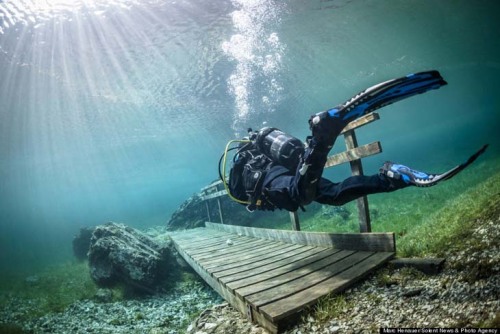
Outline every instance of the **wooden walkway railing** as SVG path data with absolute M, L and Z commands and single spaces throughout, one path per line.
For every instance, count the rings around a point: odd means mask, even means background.
M 188 230 L 171 234 L 174 245 L 179 253 L 194 270 L 216 291 L 228 302 L 250 320 L 258 323 L 272 333 L 277 333 L 300 318 L 298 314 L 317 301 L 320 297 L 343 290 L 392 258 L 395 252 L 394 233 L 368 233 L 340 234 L 288 231 L 206 223 L 206 227 Z
M 351 167 L 351 171 L 352 175 L 363 175 L 363 171 L 361 159 L 382 152 L 381 143 L 377 141 L 365 145 L 359 146 L 356 138 L 355 129 L 379 119 L 379 113 L 370 113 L 348 124 L 341 133 L 344 137 L 347 150 L 343 152 L 328 157 L 325 168 L 327 168 L 349 162 Z M 204 188 L 201 190 L 202 200 L 206 201 L 207 212 L 209 221 L 211 221 L 208 200 L 217 199 L 220 222 L 224 224 L 223 214 L 220 197 L 228 194 L 223 186 L 221 181 L 217 181 Z M 357 199 L 357 205 L 358 211 L 360 232 L 371 232 L 371 223 L 367 196 Z M 289 212 L 293 230 L 300 231 L 299 217 L 297 212 Z

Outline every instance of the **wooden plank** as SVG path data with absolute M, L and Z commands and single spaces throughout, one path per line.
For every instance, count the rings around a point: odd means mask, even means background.
M 369 251 L 395 252 L 395 237 L 394 233 L 340 233 L 340 234 L 320 232 L 304 232 L 246 227 L 242 226 L 217 224 L 206 222 L 205 224 L 207 228 L 252 237 L 281 241 L 296 244 L 301 244 L 313 246 L 319 246 L 332 247 L 338 249 L 350 250 Z
M 204 227 L 202 228 L 205 230 L 194 233 L 188 233 L 187 232 L 185 236 L 176 235 L 172 236 L 178 239 L 178 240 L 187 241 L 187 242 L 195 240 L 198 241 L 202 241 L 203 239 L 208 240 L 215 239 L 213 238 L 230 237 L 234 237 L 234 234 L 229 232 L 223 231 L 218 231 L 212 230 L 212 231 Z
M 222 184 L 222 181 L 220 180 L 217 181 L 212 183 L 207 186 L 203 187 L 201 190 L 201 192 L 203 192 L 212 188 L 216 188 L 218 185 Z
M 220 244 L 225 243 L 230 239 L 232 243 L 231 237 L 223 236 L 212 236 L 214 237 L 203 239 L 181 240 L 175 239 L 185 250 L 194 251 L 198 251 L 201 249 Z M 251 238 L 245 237 L 244 241 Z
M 269 257 L 251 264 L 241 267 L 239 271 L 227 272 L 227 271 L 216 273 L 213 275 L 220 278 L 223 283 L 228 285 L 229 289 L 236 289 L 250 284 L 254 284 L 261 281 L 278 275 L 289 270 L 290 263 L 296 264 L 302 261 L 307 260 L 314 263 L 314 259 L 318 260 L 328 256 L 339 251 L 326 248 L 317 247 L 311 248 L 305 245 L 306 249 L 298 249 L 289 253 L 282 253 L 282 255 L 277 257 L 273 254 Z M 273 261 L 266 261 L 271 259 Z
M 207 233 L 218 234 L 225 233 L 222 231 L 209 231 L 204 227 L 198 227 L 196 228 L 183 230 L 181 231 L 175 231 L 170 234 L 170 236 L 177 237 L 175 238 L 182 239 L 189 238 L 193 236 L 202 235 L 206 235 Z
M 208 195 L 201 196 L 201 198 L 203 201 L 219 197 L 226 195 L 227 195 L 227 191 L 224 189 L 225 190 L 221 190 L 214 193 L 212 193 Z
M 374 112 L 372 112 L 356 119 L 356 120 L 352 121 L 345 127 L 344 128 L 340 134 L 341 135 L 348 131 L 355 129 L 356 129 L 370 123 L 379 119 L 380 119 L 380 117 L 378 113 Z
M 298 256 L 293 259 L 288 259 L 280 263 L 274 263 L 268 266 L 265 271 L 251 275 L 246 274 L 247 277 L 236 280 L 232 276 L 233 281 L 229 283 L 229 279 L 223 280 L 231 290 L 237 290 L 236 293 L 242 297 L 254 293 L 271 288 L 304 275 L 311 270 L 316 270 L 313 268 L 319 268 L 324 267 L 333 261 L 339 260 L 352 254 L 354 251 L 342 251 L 331 249 L 324 249 L 323 251 L 306 256 Z
M 297 254 L 303 253 L 316 248 L 312 247 L 303 245 L 293 245 L 291 244 L 283 249 L 275 250 L 271 253 L 267 254 L 266 258 L 260 258 L 259 260 L 255 261 L 251 259 L 243 261 L 239 265 L 229 264 L 215 268 L 210 268 L 210 272 L 218 277 L 222 277 L 236 274 L 244 271 L 262 267 L 271 263 L 286 259 L 293 256 Z
M 265 317 L 247 304 L 244 300 L 238 298 L 222 285 L 218 283 L 216 279 L 212 277 L 204 269 L 191 259 L 187 253 L 185 253 L 174 241 L 174 246 L 178 252 L 191 267 L 223 298 L 234 307 L 240 311 L 244 315 L 245 315 L 252 320 L 256 321 L 262 326 L 272 333 L 275 334 L 278 332 L 278 328 L 274 322 Z
M 180 238 L 177 236 L 173 236 L 172 238 L 183 244 L 186 249 L 197 249 L 201 245 L 206 245 L 211 243 L 230 240 L 232 241 L 242 239 L 256 239 L 246 236 L 239 236 L 229 232 L 221 231 L 216 231 L 219 233 L 209 233 L 212 232 L 208 229 L 203 235 L 190 236 L 186 238 Z
M 231 266 L 231 268 L 238 266 L 242 266 L 248 262 L 254 262 L 273 253 L 282 249 L 290 249 L 290 244 L 271 242 L 267 244 L 260 247 L 256 250 L 252 250 L 252 252 L 248 252 L 222 260 L 223 259 L 214 259 L 213 261 L 209 261 L 203 262 L 203 265 L 206 270 L 211 272 L 210 268 L 219 271 L 219 267 L 224 266 Z
M 196 261 L 203 265 L 215 263 L 222 259 L 226 262 L 232 258 L 237 258 L 243 254 L 247 254 L 257 248 L 268 246 L 273 244 L 270 240 L 256 239 L 253 241 L 242 244 L 236 245 L 224 245 L 220 248 L 209 254 L 204 253 L 198 255 L 192 256 Z
M 418 270 L 426 274 L 432 275 L 437 274 L 442 271 L 446 258 L 399 258 L 390 261 L 390 264 L 393 268 L 398 269 L 404 267 L 410 267 Z
M 393 257 L 394 253 L 383 252 L 375 253 L 357 265 L 350 268 L 318 284 L 295 294 L 260 307 L 259 311 L 263 312 L 266 317 L 276 323 L 280 320 L 293 314 L 307 306 L 312 305 L 319 298 L 330 293 L 341 291 L 368 274 Z
M 194 242 L 204 242 L 216 239 L 226 238 L 234 236 L 234 234 L 222 231 L 216 231 L 219 233 L 211 233 L 211 231 L 207 230 L 203 233 L 194 234 L 190 234 L 185 236 L 179 236 L 173 235 L 172 237 L 181 242 L 189 243 L 193 246 L 195 245 Z
M 180 241 L 176 239 L 177 243 L 182 246 L 185 250 L 190 251 L 197 251 L 202 250 L 206 248 L 220 244 L 227 243 L 228 238 L 226 237 L 214 237 L 213 239 L 209 239 L 197 241 L 196 240 L 190 241 L 188 240 L 184 241 Z
M 214 254 L 221 253 L 229 251 L 236 251 L 240 249 L 239 247 L 242 246 L 245 248 L 251 247 L 254 244 L 262 240 L 249 238 L 242 239 L 233 241 L 232 240 L 232 244 L 229 244 L 225 241 L 200 249 L 190 251 L 189 253 L 191 257 L 196 260 L 201 260 L 210 256 L 214 256 Z
M 361 260 L 373 254 L 372 252 L 363 252 L 341 251 L 308 266 L 298 266 L 299 269 L 281 273 L 281 275 L 257 284 L 242 288 L 235 291 L 238 296 L 246 297 L 252 305 L 259 306 L 267 303 L 273 300 L 285 297 L 284 294 L 289 295 L 301 290 L 325 279 L 335 274 L 335 272 L 341 271 L 356 264 Z M 294 285 L 295 281 L 300 283 L 299 289 Z M 300 278 L 304 279 L 298 280 Z
M 380 153 L 382 150 L 381 143 L 378 141 L 368 144 L 364 145 L 354 148 L 348 150 L 328 157 L 324 167 L 327 168 L 335 166 L 363 158 Z

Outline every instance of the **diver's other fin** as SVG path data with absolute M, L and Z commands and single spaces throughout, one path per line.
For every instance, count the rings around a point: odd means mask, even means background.
M 423 172 L 413 170 L 406 166 L 397 164 L 390 162 L 386 162 L 380 170 L 380 173 L 385 175 L 390 178 L 396 179 L 400 179 L 409 185 L 411 184 L 420 187 L 428 187 L 436 185 L 439 181 L 447 180 L 453 177 L 472 163 L 488 148 L 488 143 L 471 156 L 469 157 L 467 161 L 441 174 L 430 174 Z
M 437 70 L 433 70 L 423 72 L 415 73 L 399 78 L 386 81 L 370 87 L 362 91 L 344 103 L 325 112 L 329 115 L 327 116 L 340 118 L 347 124 L 363 115 L 403 99 L 435 89 L 437 89 L 447 84 L 440 74 Z
M 442 180 L 446 180 L 451 178 L 457 174 L 471 164 L 482 154 L 483 154 L 489 145 L 490 144 L 484 144 L 483 147 L 471 156 L 469 157 L 467 161 L 442 174 L 435 176 L 439 178 L 436 182 L 438 182 Z

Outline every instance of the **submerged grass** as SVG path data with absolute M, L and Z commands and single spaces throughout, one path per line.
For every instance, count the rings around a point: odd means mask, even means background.
M 392 232 L 396 233 L 398 256 L 423 256 L 431 252 L 437 253 L 440 247 L 445 245 L 445 240 L 455 240 L 460 237 L 459 232 L 466 234 L 467 229 L 471 227 L 475 218 L 486 214 L 499 204 L 500 190 L 500 159 L 491 159 L 475 165 L 461 173 L 452 180 L 443 182 L 437 186 L 429 188 L 420 188 L 412 187 L 391 193 L 373 195 L 369 196 L 369 203 L 372 232 Z M 355 201 L 342 206 L 351 213 L 348 217 L 339 215 L 326 215 L 320 210 L 312 215 L 299 214 L 301 229 L 307 231 L 342 233 L 359 233 L 359 227 L 357 210 Z M 290 222 L 286 220 L 272 226 L 278 228 L 290 229 Z
M 68 306 L 78 300 L 93 298 L 97 290 L 97 287 L 90 277 L 87 264 L 83 263 L 69 263 L 59 266 L 51 267 L 44 271 L 28 277 L 15 275 L 8 276 L 4 276 L 0 284 L 0 305 L 5 305 L 12 301 L 12 295 L 19 299 L 27 299 L 33 307 L 31 312 L 26 314 L 21 315 L 25 320 L 39 317 L 49 313 L 60 312 L 64 311 Z
M 442 187 L 433 189 L 414 189 L 421 192 L 419 197 L 416 192 L 409 192 L 397 197 L 392 204 L 382 203 L 376 199 L 370 202 L 378 209 L 374 220 L 375 224 L 374 230 L 383 231 L 397 231 L 397 246 L 398 256 L 405 257 L 444 256 L 450 252 L 459 252 L 472 247 L 468 241 L 479 223 L 491 222 L 492 224 L 500 218 L 500 172 L 494 164 L 492 168 L 484 168 L 481 173 L 475 174 L 471 171 L 465 175 L 466 182 L 458 183 L 444 183 Z M 316 306 L 311 310 L 313 317 L 322 322 L 335 318 L 352 302 L 341 296 L 330 295 L 321 298 Z M 402 270 L 397 276 L 389 275 L 387 269 L 377 272 L 377 283 L 382 286 L 389 286 L 395 284 L 404 284 L 404 280 L 416 278 L 420 273 L 413 270 Z M 336 231 L 338 222 L 331 220 L 327 223 L 317 219 L 308 223 L 316 228 L 326 227 L 329 222 L 328 231 L 332 231 L 332 226 Z M 499 313 L 494 318 L 485 323 L 476 324 L 480 327 L 498 327 Z M 488 247 L 489 243 L 478 243 L 475 247 Z M 339 223 L 344 225 L 355 225 L 346 221 Z M 346 226 L 341 226 L 338 230 L 342 230 Z M 356 227 L 352 232 L 358 232 Z
M 500 173 L 497 173 L 476 186 L 472 188 L 460 195 L 448 201 L 442 209 L 426 217 L 421 224 L 414 228 L 398 241 L 398 252 L 400 256 L 410 257 L 431 255 L 443 256 L 447 251 L 460 249 L 463 242 L 471 235 L 472 231 L 475 227 L 477 221 L 481 220 L 483 221 L 497 218 L 500 213 Z
M 314 307 L 314 317 L 317 321 L 321 322 L 325 322 L 330 319 L 335 318 L 347 310 L 352 309 L 354 305 L 352 301 L 347 301 L 344 295 L 334 295 L 330 294 L 321 298 L 320 298 Z

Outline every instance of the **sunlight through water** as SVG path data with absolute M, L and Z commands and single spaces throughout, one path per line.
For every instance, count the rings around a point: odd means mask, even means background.
M 273 110 L 274 106 L 280 101 L 280 94 L 283 89 L 279 79 L 284 53 L 286 49 L 286 45 L 280 41 L 278 33 L 272 30 L 279 25 L 281 16 L 286 13 L 285 4 L 264 0 L 232 0 L 236 9 L 231 15 L 235 33 L 230 39 L 222 43 L 222 51 L 236 62 L 236 68 L 228 79 L 229 89 L 235 100 L 237 112 L 233 125 L 233 130 L 238 131 L 248 119 L 248 114 L 257 111 L 253 109 L 260 105 L 258 112 L 265 113 Z M 266 93 L 259 94 L 259 90 Z M 259 86 L 258 90 L 253 88 Z
M 246 135 L 246 128 L 275 127 L 302 140 L 310 133 L 308 118 L 313 114 L 333 107 L 373 84 L 418 71 L 438 69 L 449 84 L 441 89 L 382 108 L 379 121 L 357 133 L 360 144 L 381 140 L 383 153 L 364 160 L 365 173 L 376 173 L 382 161 L 391 160 L 429 171 L 448 169 L 485 143 L 491 143 L 488 154 L 493 155 L 498 139 L 500 56 L 499 1 L 488 0 L 483 4 L 465 0 L 420 1 L 416 0 L 394 0 L 391 5 L 375 0 L 63 0 L 0 0 L 0 264 L 23 258 L 39 264 L 41 258 L 71 257 L 70 240 L 79 227 L 114 221 L 136 227 L 163 226 L 181 205 L 218 177 L 218 161 L 228 141 Z M 350 171 L 347 165 L 325 171 L 325 176 L 339 183 Z M 30 244 L 26 254 L 17 255 L 19 244 Z M 333 150 L 344 150 L 341 139 Z

